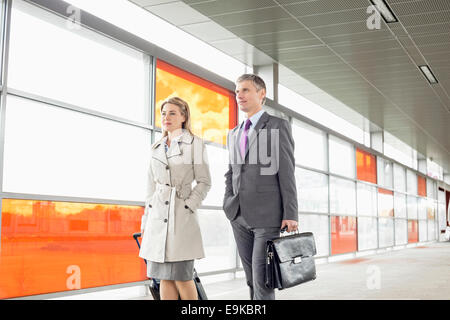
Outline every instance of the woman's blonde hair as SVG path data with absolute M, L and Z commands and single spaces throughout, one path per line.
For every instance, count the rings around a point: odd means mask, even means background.
M 192 136 L 193 134 L 191 129 L 190 112 L 190 111 L 188 103 L 182 99 L 178 97 L 172 97 L 167 99 L 161 104 L 160 111 L 162 116 L 163 107 L 167 104 L 169 103 L 178 106 L 179 109 L 181 114 L 185 117 L 185 120 L 182 125 L 182 128 L 187 130 Z M 163 129 L 162 128 L 163 137 L 167 136 L 168 132 Z

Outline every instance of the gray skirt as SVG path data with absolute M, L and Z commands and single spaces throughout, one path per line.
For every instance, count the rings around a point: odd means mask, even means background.
M 160 262 L 147 261 L 147 275 L 149 278 L 153 278 L 161 280 L 167 280 L 184 281 L 193 280 L 194 266 L 194 260 L 188 260 L 184 261 L 170 262 L 158 263 Z

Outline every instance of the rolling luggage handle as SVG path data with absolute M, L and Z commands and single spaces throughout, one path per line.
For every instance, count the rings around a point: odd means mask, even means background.
M 199 277 L 195 269 L 194 270 L 194 279 L 193 279 L 196 287 L 199 299 L 200 300 L 208 300 L 206 293 L 202 285 Z M 151 278 L 152 282 L 149 286 L 152 295 L 155 301 L 156 300 L 160 300 L 160 281 L 153 278 Z M 143 235 L 140 233 L 134 233 L 133 236 L 137 244 L 139 249 L 140 249 L 140 241 L 137 239 Z M 147 262 L 145 258 L 144 261 L 147 265 Z
M 154 300 L 160 300 L 160 293 L 159 295 L 160 287 L 160 281 L 153 278 L 151 278 L 152 282 L 149 286 L 150 291 Z M 139 231 L 139 233 L 134 233 L 133 236 L 137 244 L 139 249 L 140 249 L 140 243 L 138 239 L 142 235 Z M 147 261 L 148 260 L 144 259 L 145 264 L 147 265 Z

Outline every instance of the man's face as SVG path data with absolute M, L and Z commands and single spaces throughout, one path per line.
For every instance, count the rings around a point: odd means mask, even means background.
M 266 90 L 262 89 L 258 91 L 253 82 L 249 80 L 246 80 L 238 83 L 235 91 L 236 93 L 237 102 L 239 106 L 241 111 L 247 113 L 251 113 L 255 110 L 262 106 L 262 102 L 265 96 L 265 91 Z

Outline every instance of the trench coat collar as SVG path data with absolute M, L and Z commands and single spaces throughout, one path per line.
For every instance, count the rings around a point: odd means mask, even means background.
M 162 162 L 168 166 L 168 161 L 167 159 L 177 155 L 181 155 L 182 153 L 180 146 L 181 143 L 192 144 L 194 138 L 192 134 L 187 130 L 183 128 L 183 132 L 179 138 L 171 144 L 166 155 L 164 144 L 165 137 L 163 137 L 152 146 L 153 151 L 153 155 L 152 157 Z

